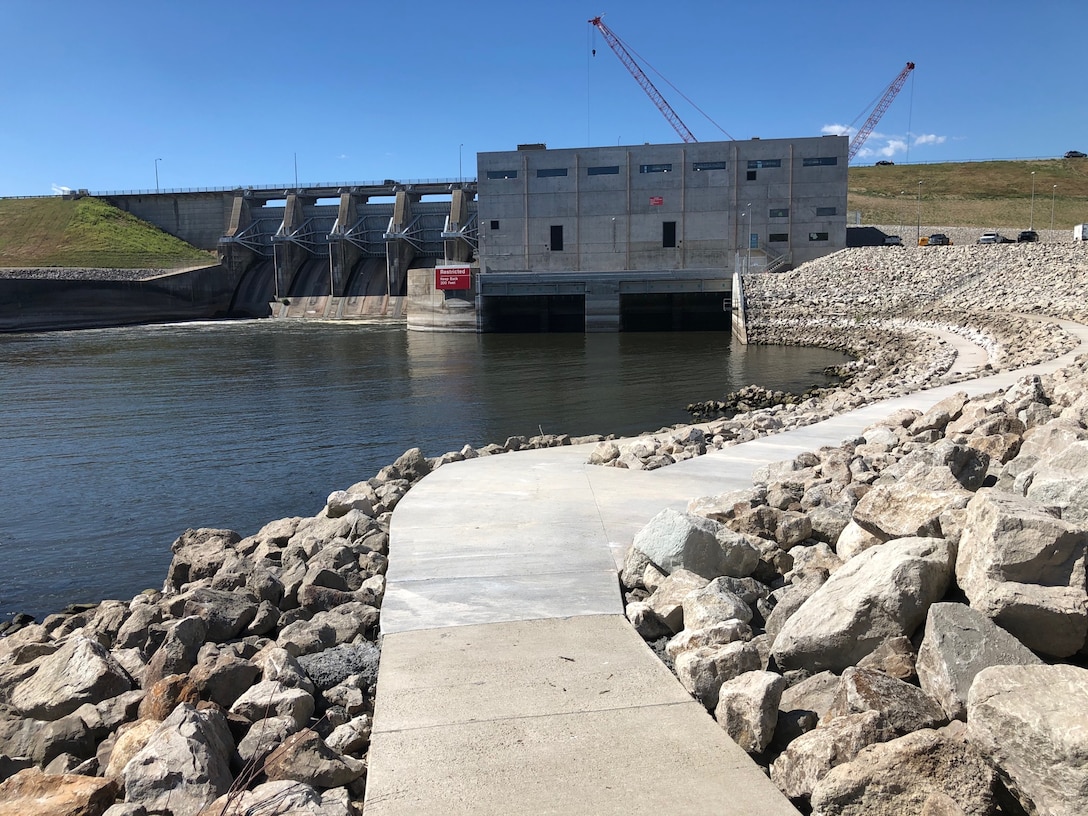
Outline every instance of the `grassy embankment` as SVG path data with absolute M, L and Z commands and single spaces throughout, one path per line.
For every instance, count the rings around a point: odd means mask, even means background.
M 953 227 L 1010 228 L 1028 229 L 1031 214 L 1032 172 L 1035 172 L 1034 228 L 1050 229 L 1052 201 L 1055 229 L 1071 229 L 1075 223 L 1088 223 L 1088 159 L 1048 159 L 1040 160 L 850 167 L 848 184 L 848 210 L 861 211 L 864 224 L 914 224 L 920 207 L 922 223 Z
M 0 199 L 0 267 L 13 268 L 51 267 L 172 269 L 217 262 L 214 254 L 202 251 L 125 212 L 94 198 L 68 200 L 58 198 Z

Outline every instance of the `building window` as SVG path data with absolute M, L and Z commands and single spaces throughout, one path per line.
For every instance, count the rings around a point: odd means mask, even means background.
M 828 239 L 829 233 L 825 232 L 809 232 L 808 237 L 810 242 L 821 241 L 827 241 Z
M 665 163 L 663 164 L 646 164 L 640 165 L 640 173 L 666 173 L 672 171 L 672 163 Z
M 768 243 L 787 243 L 789 239 L 788 233 L 771 233 L 768 237 Z
M 545 168 L 536 170 L 536 178 L 559 177 L 565 177 L 569 174 L 567 168 Z
M 757 180 L 757 171 L 753 170 L 749 170 L 746 177 L 748 181 L 753 181 Z
M 832 166 L 837 165 L 837 157 L 832 156 L 830 157 L 817 157 L 803 158 L 802 163 L 802 167 L 819 166 Z
M 490 220 L 490 229 L 493 231 L 499 231 L 499 224 L 500 224 L 499 220 Z
M 488 180 L 509 179 L 516 179 L 518 176 L 518 170 L 491 170 L 487 172 L 486 177 Z
M 833 216 L 837 215 L 837 207 L 816 207 L 816 216 Z
M 747 165 L 748 169 L 756 169 L 777 168 L 781 168 L 781 159 L 763 159 L 759 160 L 748 160 Z
M 662 246 L 665 248 L 674 248 L 677 246 L 676 233 L 676 221 L 667 221 L 663 222 L 662 239 Z
M 619 174 L 619 166 L 596 166 L 596 167 L 587 167 L 587 175 L 591 176 L 600 175 L 614 175 Z
M 705 161 L 701 162 L 694 162 L 692 166 L 693 171 L 698 172 L 712 170 L 723 170 L 727 169 L 727 163 L 724 161 Z
M 777 209 L 769 209 L 769 218 L 785 218 L 789 217 L 789 208 L 779 208 Z
M 564 247 L 563 234 L 563 225 L 552 225 L 550 228 L 550 247 L 552 251 L 563 251 Z

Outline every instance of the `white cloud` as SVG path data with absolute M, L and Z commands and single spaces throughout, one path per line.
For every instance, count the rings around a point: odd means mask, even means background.
M 938 144 L 942 144 L 946 141 L 947 137 L 934 134 L 923 134 L 915 137 L 914 145 Z
M 852 136 L 855 131 L 852 127 L 839 124 L 830 124 L 828 125 L 824 125 L 821 129 L 821 134 L 826 135 Z
M 53 194 L 58 195 L 62 195 L 70 192 L 71 188 L 64 186 L 58 185 L 54 183 L 51 187 Z

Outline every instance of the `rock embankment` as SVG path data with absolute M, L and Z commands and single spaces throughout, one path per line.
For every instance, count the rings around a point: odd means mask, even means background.
M 148 280 L 178 271 L 177 269 L 131 269 L 97 268 L 35 267 L 37 268 L 0 268 L 0 279 L 51 280 L 133 281 Z
M 654 468 L 725 446 L 816 422 L 870 402 L 1002 370 L 1013 369 L 1052 359 L 1075 348 L 1077 343 L 1052 317 L 1088 324 L 1088 300 L 1083 291 L 1088 276 L 1088 247 L 1076 244 L 1013 244 L 940 247 L 876 247 L 844 250 L 786 273 L 745 276 L 744 282 L 748 305 L 748 336 L 753 343 L 821 346 L 840 350 L 855 358 L 838 372 L 846 384 L 842 387 L 813 390 L 774 402 L 757 384 L 689 406 L 699 424 L 665 429 L 617 444 L 605 441 L 591 457 L 592 463 L 634 469 Z M 987 351 L 990 361 L 974 371 L 957 371 L 952 334 L 969 340 Z
M 838 447 L 827 447 L 760 470 L 751 489 L 691 500 L 687 513 L 665 510 L 636 535 L 622 569 L 629 618 L 646 640 L 656 644 L 681 681 L 734 739 L 765 765 L 779 788 L 812 814 L 996 813 L 1082 814 L 1088 811 L 1088 717 L 1088 589 L 1088 355 L 1050 377 L 1026 377 L 1008 391 L 970 400 L 962 391 L 924 412 L 901 410 Z
M 412 485 L 436 467 L 454 461 L 515 450 L 571 444 L 571 437 L 547 435 L 427 458 L 413 448 L 371 479 L 333 493 L 316 517 L 279 519 L 246 538 L 231 530 L 190 529 L 173 543 L 173 557 L 162 590 L 144 592 L 128 602 L 113 600 L 73 607 L 38 624 L 24 615 L 5 625 L 0 644 L 0 814 L 215 815 L 291 810 L 326 816 L 354 816 L 363 798 L 374 689 L 380 653 L 377 622 L 384 592 L 391 512 Z

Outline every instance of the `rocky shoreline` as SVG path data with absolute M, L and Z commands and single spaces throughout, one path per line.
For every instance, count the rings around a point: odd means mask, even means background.
M 894 415 L 839 448 L 816 451 L 767 471 L 744 494 L 694 499 L 688 513 L 659 516 L 636 537 L 622 573 L 630 619 L 734 738 L 766 765 L 773 780 L 804 809 L 817 813 L 1079 813 L 1087 809 L 1083 722 L 1088 601 L 1085 590 L 1088 502 L 1088 357 L 1072 367 L 983 400 L 952 399 L 923 415 Z M 797 402 L 624 441 L 542 435 L 428 458 L 415 448 L 370 479 L 334 493 L 315 517 L 274 520 L 251 537 L 212 528 L 186 531 L 175 543 L 164 589 L 9 626 L 0 641 L 0 812 L 183 816 L 243 813 L 260 803 L 328 816 L 360 812 L 379 650 L 377 637 L 392 510 L 414 483 L 446 462 L 522 449 L 598 441 L 593 460 L 622 467 L 652 467 L 835 414 L 869 401 L 956 379 L 953 348 L 932 327 L 979 337 L 991 352 L 990 370 L 1019 366 L 1068 351 L 1076 342 L 1055 321 L 1009 319 L 1006 311 L 1088 322 L 1086 254 L 1060 245 L 1009 246 L 848 250 L 789 274 L 749 277 L 750 335 L 760 342 L 818 344 L 851 351 L 850 384 Z

